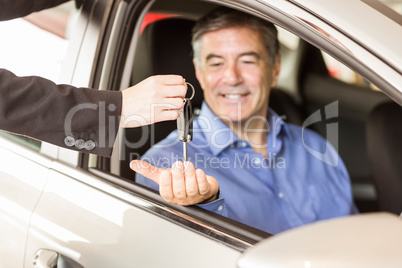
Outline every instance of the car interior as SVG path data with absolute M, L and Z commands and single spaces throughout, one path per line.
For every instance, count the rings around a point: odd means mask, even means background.
M 373 181 L 377 192 L 378 200 L 378 209 L 381 211 L 388 211 L 397 214 L 401 214 L 402 194 L 402 168 L 400 164 L 401 157 L 400 153 L 402 149 L 402 143 L 398 140 L 402 133 L 402 125 L 393 123 L 402 120 L 402 110 L 400 106 L 393 102 L 385 102 L 375 107 L 371 112 L 368 119 L 366 128 L 367 134 L 367 146 L 369 163 L 371 168 Z
M 134 65 L 132 83 L 135 84 L 152 75 L 165 74 L 179 74 L 186 78 L 186 81 L 192 84 L 196 89 L 194 98 L 192 100 L 193 114 L 197 115 L 203 101 L 203 92 L 195 76 L 195 72 L 192 60 L 191 35 L 191 30 L 196 21 L 180 17 L 172 17 L 156 21 L 148 25 L 145 28 L 139 41 L 137 51 L 140 51 Z M 134 150 L 130 149 L 125 150 L 125 159 L 132 160 L 142 155 L 154 144 L 160 141 L 177 128 L 176 121 L 171 121 L 167 122 L 163 122 L 141 128 L 127 129 L 125 133 L 127 140 L 131 143 L 135 143 L 141 140 L 143 133 L 150 133 L 153 137 L 147 140 L 146 144 Z M 271 92 L 270 99 L 270 106 L 280 115 L 284 115 L 286 121 L 301 125 L 304 117 L 304 112 L 301 106 L 296 103 L 289 94 L 282 90 L 275 89 Z M 129 168 L 128 163 L 121 161 L 121 169 L 125 177 L 135 176 L 134 172 Z
M 326 124 L 336 123 L 339 127 L 339 138 L 338 151 L 350 174 L 355 202 L 360 212 L 389 211 L 398 214 L 402 211 L 401 202 L 402 190 L 401 169 L 396 163 L 398 148 L 396 140 L 401 131 L 388 130 L 384 127 L 393 127 L 392 123 L 386 123 L 378 113 L 386 115 L 387 111 L 379 112 L 375 108 L 384 103 L 392 103 L 389 97 L 374 87 L 367 81 L 360 77 L 352 82 L 346 82 L 336 77 L 329 65 L 324 52 L 299 37 L 296 47 L 292 48 L 281 42 L 282 73 L 287 75 L 279 78 L 278 87 L 272 90 L 269 102 L 270 106 L 289 123 L 301 125 L 308 116 L 320 109 L 324 117 L 324 107 L 336 101 L 339 108 L 339 117 L 322 121 L 309 126 L 326 138 Z M 196 94 L 192 102 L 195 116 L 200 108 L 203 100 L 203 95 L 199 84 L 195 77 L 192 61 L 191 36 L 191 29 L 195 22 L 201 15 L 215 7 L 213 4 L 199 1 L 181 2 L 170 2 L 168 6 L 164 1 L 155 1 L 144 18 L 143 30 L 137 42 L 132 70 L 131 85 L 135 84 L 149 76 L 159 74 L 180 74 L 196 88 Z M 118 165 L 119 175 L 125 179 L 134 182 L 135 174 L 129 167 L 129 162 L 134 159 L 138 159 L 154 144 L 160 141 L 171 132 L 176 130 L 176 121 L 169 121 L 139 128 L 122 130 L 124 138 L 129 143 L 123 143 L 120 148 L 121 160 Z M 383 170 L 379 166 L 388 159 L 392 168 Z M 394 109 L 401 111 L 401 107 L 394 103 Z M 384 146 L 381 146 L 378 140 L 382 140 Z M 281 38 L 281 32 L 287 31 L 279 28 Z M 376 128 L 380 125 L 385 129 Z M 149 20 L 149 17 L 158 18 Z

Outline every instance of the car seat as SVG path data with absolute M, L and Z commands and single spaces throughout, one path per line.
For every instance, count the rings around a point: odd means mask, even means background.
M 196 91 L 192 104 L 195 115 L 200 108 L 203 101 L 203 92 L 195 76 L 195 70 L 192 62 L 191 31 L 195 22 L 191 20 L 180 17 L 172 17 L 156 21 L 146 26 L 143 31 L 136 49 L 135 62 L 133 67 L 132 84 L 135 84 L 152 75 L 165 74 L 180 74 L 190 83 L 195 87 Z M 167 121 L 139 128 L 125 129 L 125 138 L 128 144 L 134 144 L 138 142 L 141 146 L 130 146 L 136 148 L 125 148 L 123 153 L 126 160 L 121 161 L 120 172 L 121 176 L 132 179 L 135 173 L 129 167 L 129 162 L 142 156 L 150 147 L 164 138 L 171 132 L 176 129 L 176 121 Z M 300 108 L 287 93 L 276 89 L 272 91 L 270 98 L 270 104 L 277 113 L 286 117 L 285 121 L 301 125 L 304 118 Z
M 394 213 L 398 215 L 402 212 L 402 144 L 401 140 L 402 134 L 402 107 L 393 102 L 385 102 L 374 108 L 369 117 L 367 123 L 367 142 L 369 161 L 378 198 L 378 208 L 382 211 L 386 211 Z

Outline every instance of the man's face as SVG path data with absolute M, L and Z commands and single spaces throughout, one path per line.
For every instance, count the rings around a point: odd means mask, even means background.
M 261 116 L 265 117 L 267 113 L 270 89 L 276 85 L 280 69 L 279 57 L 274 65 L 270 67 L 269 60 L 269 54 L 264 46 L 262 38 L 259 32 L 243 27 L 232 27 L 206 33 L 201 37 L 200 56 L 200 65 L 195 63 L 196 75 L 204 91 L 204 97 L 206 102 L 211 109 L 217 116 L 221 116 L 224 121 L 228 121 L 236 122 L 245 121 L 254 116 Z

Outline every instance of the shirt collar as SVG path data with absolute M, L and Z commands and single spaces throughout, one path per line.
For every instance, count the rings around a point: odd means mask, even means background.
M 219 117 L 214 114 L 204 100 L 202 106 L 201 111 L 198 117 L 194 126 L 194 135 L 200 135 L 196 132 L 201 132 L 204 136 L 211 150 L 213 155 L 216 156 L 228 147 L 235 145 L 241 142 L 243 145 L 247 141 L 240 140 L 238 136 L 226 125 L 223 122 Z M 270 147 L 271 141 L 275 140 L 283 133 L 284 135 L 291 136 L 287 125 L 278 114 L 269 108 L 268 111 L 268 122 L 271 129 L 270 130 L 267 141 Z

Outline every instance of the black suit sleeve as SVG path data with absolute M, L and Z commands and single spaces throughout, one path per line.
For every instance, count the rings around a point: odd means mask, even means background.
M 69 1 L 70 0 L 0 0 L 0 20 L 7 20 L 25 16 L 33 12 L 36 12 L 45 9 L 50 8 Z
M 54 144 L 63 147 L 84 152 L 107 156 L 111 154 L 119 125 L 122 103 L 122 93 L 117 91 L 102 91 L 86 88 L 78 88 L 68 85 L 57 85 L 51 81 L 43 78 L 34 76 L 28 77 L 17 77 L 12 73 L 4 69 L 0 69 L 0 128 L 7 131 L 27 136 Z

